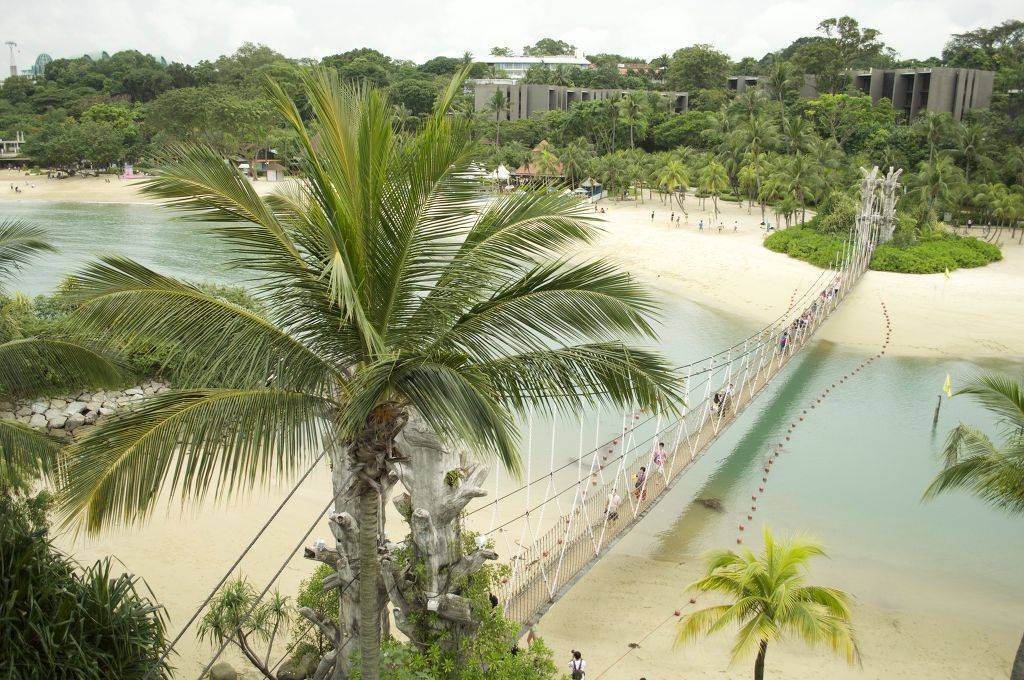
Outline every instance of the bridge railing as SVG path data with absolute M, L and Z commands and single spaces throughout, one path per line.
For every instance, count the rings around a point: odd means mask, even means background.
M 633 442 L 637 429 L 626 427 L 615 448 L 590 453 L 589 462 L 581 458 L 576 480 L 488 532 L 497 549 L 508 558 L 510 571 L 497 594 L 507 616 L 525 625 L 532 623 L 656 503 L 685 471 L 689 470 L 710 445 L 810 341 L 843 300 L 866 269 L 876 237 L 877 223 L 859 220 L 834 268 L 824 272 L 778 320 L 726 351 L 684 367 L 686 404 L 678 416 L 664 422 L 659 415 L 654 435 Z M 548 515 L 547 523 L 543 522 L 544 505 L 572 494 L 570 509 Z

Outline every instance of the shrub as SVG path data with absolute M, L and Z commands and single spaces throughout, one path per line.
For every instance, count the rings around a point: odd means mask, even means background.
M 45 495 L 20 500 L 0 491 L 0 676 L 7 678 L 72 678 L 95 679 L 144 677 L 158 661 L 166 646 L 165 618 L 160 607 L 140 591 L 138 578 L 127 574 L 113 575 L 109 558 L 82 570 L 74 561 L 54 548 L 49 539 L 44 515 L 49 502 Z M 170 677 L 170 667 L 165 661 L 148 676 L 155 679 Z
M 905 242 L 906 234 L 898 227 L 893 241 L 879 246 L 873 256 L 869 267 L 873 270 L 920 274 L 939 273 L 960 268 L 975 268 L 1003 258 L 997 246 L 974 238 L 946 235 L 907 245 L 901 245 L 900 240 Z M 844 247 L 845 238 L 838 234 L 823 234 L 806 227 L 800 228 L 795 227 L 770 234 L 763 244 L 768 248 L 821 267 L 831 266 Z

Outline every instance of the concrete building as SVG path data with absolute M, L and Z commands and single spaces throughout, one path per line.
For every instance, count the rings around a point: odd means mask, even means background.
M 902 111 L 909 121 L 923 111 L 950 114 L 955 120 L 962 120 L 967 111 L 988 106 L 991 98 L 995 72 L 972 69 L 937 67 L 920 67 L 922 68 L 853 70 L 846 72 L 850 79 L 850 89 L 870 95 L 874 103 L 884 97 L 890 100 L 897 111 Z M 763 83 L 766 79 L 762 76 L 733 76 L 728 79 L 727 88 L 739 94 Z M 818 97 L 814 75 L 805 74 L 800 96 L 807 98 Z
M 536 57 L 526 56 L 507 56 L 488 55 L 474 58 L 476 62 L 493 65 L 495 69 L 503 70 L 509 80 L 516 82 L 525 77 L 527 70 L 532 66 L 540 64 L 554 67 L 560 65 L 568 67 L 574 67 L 586 68 L 590 66 L 590 62 L 585 58 L 565 55 Z
M 631 90 L 613 89 L 596 89 L 550 85 L 514 84 L 506 84 L 490 82 L 475 82 L 474 87 L 474 102 L 476 111 L 487 111 L 496 90 L 503 91 L 508 104 L 503 120 L 514 121 L 529 117 L 536 113 L 541 113 L 552 110 L 567 110 L 573 103 L 592 101 L 598 101 L 625 94 Z M 688 92 L 656 92 L 662 97 L 669 100 L 673 111 L 679 114 L 688 110 Z
M 991 98 L 995 72 L 973 69 L 936 67 L 900 69 L 872 69 L 850 73 L 852 88 L 871 96 L 873 103 L 882 98 L 889 99 L 896 110 L 904 113 L 909 121 L 923 111 L 950 114 L 955 120 L 961 120 L 970 109 L 988 107 Z
M 756 87 L 767 80 L 767 76 L 733 76 L 728 78 L 727 85 L 727 89 L 738 94 L 742 94 L 751 88 Z M 799 93 L 801 97 L 812 98 L 816 96 L 814 75 L 806 74 Z

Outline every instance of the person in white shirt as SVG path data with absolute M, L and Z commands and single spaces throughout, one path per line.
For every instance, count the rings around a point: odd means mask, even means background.
M 574 649 L 572 652 L 572 657 L 569 662 L 570 676 L 573 680 L 584 680 L 586 676 L 585 672 L 586 666 L 586 662 L 582 658 L 582 653 Z
M 609 520 L 614 521 L 618 518 L 617 508 L 621 505 L 622 500 L 616 489 L 613 489 L 607 500 L 606 512 Z

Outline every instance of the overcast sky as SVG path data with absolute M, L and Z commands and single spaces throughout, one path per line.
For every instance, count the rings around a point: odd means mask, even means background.
M 41 51 L 55 58 L 77 56 L 90 51 L 134 49 L 189 63 L 232 52 L 244 41 L 262 42 L 290 57 L 320 57 L 367 45 L 392 56 L 420 62 L 435 55 L 486 54 L 493 45 L 511 46 L 515 51 L 543 36 L 565 39 L 587 53 L 608 52 L 648 58 L 696 43 L 710 43 L 736 59 L 746 56 L 760 57 L 802 35 L 812 35 L 820 19 L 849 13 L 865 25 L 881 30 L 885 41 L 906 58 L 938 55 L 949 35 L 1024 16 L 1022 0 L 782 0 L 661 0 L 643 2 L 616 0 L 585 0 L 581 2 L 454 0 L 381 0 L 356 3 L 334 0 L 47 0 L 36 2 L 0 1 L 0 41 L 16 40 L 18 68 L 27 68 Z M 8 55 L 5 50 L 0 59 L 6 73 Z

